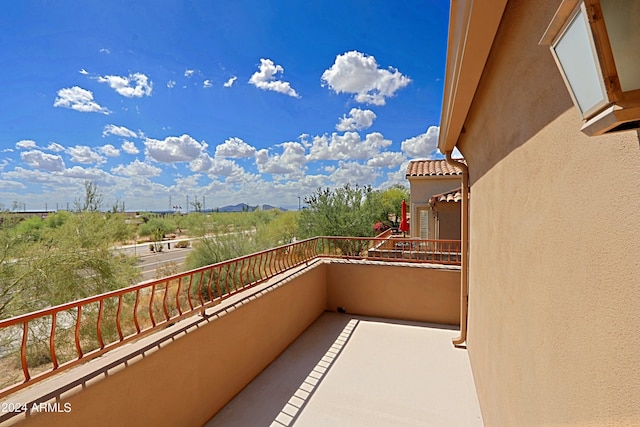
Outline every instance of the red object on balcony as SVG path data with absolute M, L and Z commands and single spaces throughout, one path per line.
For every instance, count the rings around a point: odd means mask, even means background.
M 399 226 L 400 232 L 401 230 L 404 234 L 405 233 L 409 231 L 409 225 L 407 219 L 407 207 L 406 202 L 403 198 L 401 208 L 402 206 L 402 211 L 401 222 Z

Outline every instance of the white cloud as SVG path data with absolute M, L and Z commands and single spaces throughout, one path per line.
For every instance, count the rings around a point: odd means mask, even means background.
M 222 157 L 239 158 L 252 157 L 256 154 L 256 149 L 239 138 L 234 137 L 226 140 L 224 143 L 217 146 L 215 152 L 215 157 Z
M 240 177 L 246 172 L 238 164 L 231 160 L 220 158 L 213 158 L 206 153 L 202 153 L 198 158 L 190 162 L 190 169 L 194 172 L 203 172 L 212 177 L 216 176 L 229 177 Z
M 368 160 L 366 165 L 379 168 L 389 168 L 398 166 L 403 163 L 406 159 L 402 153 L 396 152 L 383 152 Z
M 261 89 L 279 92 L 294 97 L 299 98 L 300 96 L 291 86 L 289 82 L 282 81 L 276 79 L 276 74 L 284 72 L 284 68 L 279 65 L 275 65 L 273 61 L 269 59 L 260 59 L 261 63 L 259 67 L 259 71 L 255 72 L 250 78 L 249 83 Z
M 79 72 L 80 74 L 84 75 L 88 75 L 89 73 L 84 69 L 80 69 Z
M 208 145 L 204 142 L 200 143 L 188 135 L 185 134 L 179 137 L 168 137 L 163 140 L 159 140 L 148 138 L 144 141 L 147 155 L 151 156 L 154 160 L 165 163 L 185 161 L 192 161 L 196 159 L 202 154 Z
M 349 131 L 360 130 L 368 128 L 372 126 L 374 120 L 377 116 L 373 111 L 369 110 L 364 110 L 357 108 L 352 108 L 349 113 L 349 117 L 343 116 L 340 121 L 336 126 L 336 130 L 341 131 Z
M 211 88 L 213 85 L 214 84 L 210 81 L 212 80 L 204 80 L 203 85 L 204 88 Z
M 148 176 L 152 177 L 160 175 L 162 173 L 162 169 L 147 163 L 139 161 L 140 160 L 136 159 L 129 164 L 125 166 L 121 164 L 111 169 L 112 173 L 131 177 L 138 176 Z
M 112 145 L 110 144 L 106 144 L 106 145 L 99 147 L 96 148 L 99 152 L 109 157 L 116 157 L 120 155 L 120 151 Z
M 104 126 L 102 134 L 103 138 L 109 135 L 114 135 L 126 138 L 134 138 L 138 136 L 137 133 L 123 126 L 118 126 L 111 124 Z
M 307 156 L 308 160 L 336 160 L 359 159 L 368 159 L 377 155 L 381 149 L 389 146 L 392 142 L 384 138 L 382 134 L 375 132 L 366 135 L 363 141 L 357 132 L 347 132 L 342 135 L 334 133 L 329 137 L 325 135 L 313 138 L 312 144 L 309 155 Z
M 348 183 L 349 184 L 370 185 L 379 175 L 375 168 L 355 162 L 346 162 L 340 161 L 335 171 L 331 173 L 330 178 L 336 185 L 340 186 Z
M 176 81 L 172 80 L 169 80 L 166 85 L 167 87 L 171 89 L 172 88 L 176 85 Z
M 21 149 L 30 149 L 37 148 L 37 144 L 35 141 L 31 140 L 21 140 L 16 143 L 16 148 Z
M 149 81 L 148 77 L 141 73 L 134 73 L 126 77 L 113 75 L 101 76 L 97 77 L 98 82 L 102 83 L 106 83 L 119 94 L 128 98 L 135 97 L 151 96 L 153 83 Z
M 306 162 L 305 149 L 299 142 L 286 142 L 282 144 L 283 150 L 282 154 L 277 154 L 270 157 L 267 149 L 262 149 L 256 152 L 256 162 L 259 172 L 263 173 L 278 174 L 283 174 L 297 176 L 301 176 L 303 168 Z
M 232 177 L 238 177 L 245 173 L 244 171 L 238 164 L 231 160 L 225 159 L 213 159 L 212 165 L 207 172 L 211 175 L 217 176 Z
M 93 94 L 92 92 L 81 88 L 77 86 L 73 86 L 75 87 L 60 89 L 57 94 L 57 97 L 54 102 L 54 107 L 59 107 L 71 109 L 82 112 L 97 112 L 105 114 L 110 114 L 110 111 L 106 108 L 101 106 L 94 101 Z
M 386 102 L 386 98 L 394 96 L 396 91 L 408 85 L 412 81 L 409 77 L 402 75 L 396 68 L 380 69 L 374 57 L 355 51 L 350 51 L 336 57 L 334 64 L 322 74 L 321 81 L 337 93 L 347 93 L 354 94 L 357 102 L 383 106 Z
M 386 175 L 386 182 L 383 184 L 386 186 L 398 185 L 407 186 L 406 173 L 409 161 L 405 160 L 395 171 L 388 172 Z
M 64 170 L 62 175 L 67 178 L 84 179 L 96 180 L 107 181 L 111 181 L 111 176 L 106 172 L 100 169 L 94 168 L 84 168 L 79 166 L 75 166 Z
M 188 78 L 190 78 L 194 75 L 195 71 L 194 69 L 186 69 L 184 73 L 184 76 Z
M 20 153 L 23 162 L 32 167 L 49 171 L 61 171 L 65 169 L 65 165 L 61 156 L 59 155 L 48 154 L 38 150 L 33 150 Z
M 86 146 L 76 145 L 78 146 L 68 148 L 67 151 L 72 156 L 71 159 L 73 162 L 86 164 L 90 164 L 95 163 L 99 164 L 104 162 L 105 158 L 99 154 L 93 151 L 90 146 Z
M 1 181 L 0 179 L 0 189 L 7 190 L 13 190 L 18 191 L 26 188 L 26 187 L 22 182 L 16 181 L 10 181 L 6 179 L 2 179 Z
M 106 48 L 101 48 L 99 51 L 100 53 L 109 54 L 111 53 L 110 49 Z
M 439 131 L 439 127 L 435 126 L 430 126 L 426 132 L 417 136 L 402 141 L 401 148 L 410 158 L 423 158 L 432 157 L 436 154 Z
M 189 164 L 190 169 L 194 172 L 207 172 L 211 168 L 213 164 L 213 160 L 208 153 L 202 152 L 196 159 L 192 160 Z
M 133 142 L 129 141 L 124 141 L 122 145 L 122 150 L 129 154 L 138 154 L 139 150 Z
M 232 87 L 234 83 L 237 79 L 237 77 L 235 76 L 233 76 L 227 80 L 223 85 L 225 87 Z
M 62 145 L 55 142 L 51 142 L 46 148 L 47 150 L 55 152 L 61 152 L 65 150 L 65 149 Z

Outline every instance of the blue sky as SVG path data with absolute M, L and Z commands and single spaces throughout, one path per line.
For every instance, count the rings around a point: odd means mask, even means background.
M 442 99 L 449 6 L 445 1 L 235 1 L 77 1 L 26 0 L 0 5 L 0 208 L 64 209 L 82 195 L 83 181 L 94 180 L 104 195 L 105 208 L 123 200 L 127 210 L 162 210 L 199 199 L 208 209 L 241 202 L 297 208 L 299 201 L 319 187 L 337 187 L 349 182 L 383 189 L 395 183 L 408 184 L 403 176 L 409 159 L 435 157 Z

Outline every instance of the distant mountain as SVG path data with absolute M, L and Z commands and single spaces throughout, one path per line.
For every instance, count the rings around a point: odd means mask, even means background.
M 251 206 L 245 203 L 241 203 L 234 205 L 230 205 L 219 208 L 217 211 L 222 212 L 250 212 L 260 208 L 263 210 L 279 209 L 286 212 L 287 209 L 275 207 L 275 206 L 265 204 L 261 206 L 259 205 Z

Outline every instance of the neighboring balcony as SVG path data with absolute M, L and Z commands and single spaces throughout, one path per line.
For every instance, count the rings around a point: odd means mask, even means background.
M 386 419 L 389 425 L 482 425 L 466 351 L 452 347 L 450 339 L 456 336 L 460 310 L 460 268 L 453 254 L 459 252 L 459 243 L 399 239 L 383 236 L 376 238 L 323 237 L 311 239 L 0 322 L 0 330 L 6 342 L 0 361 L 10 371 L 0 392 L 0 424 L 53 425 L 237 425 L 341 425 L 371 425 L 371 420 Z M 420 247 L 431 249 L 429 256 L 421 255 Z

